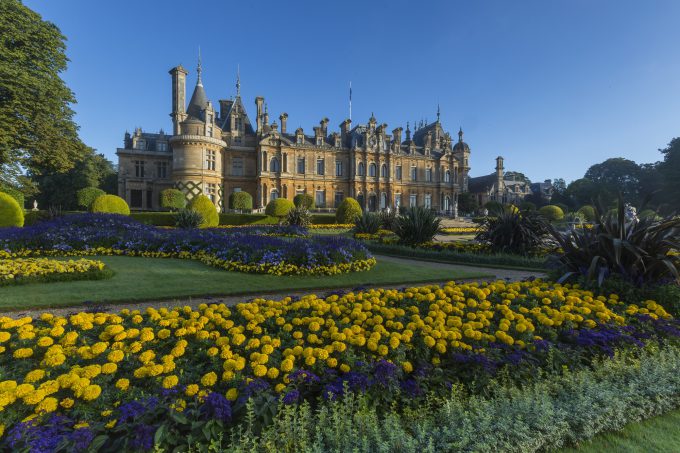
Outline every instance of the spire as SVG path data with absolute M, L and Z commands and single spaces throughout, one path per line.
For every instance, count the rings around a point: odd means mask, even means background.
M 437 123 L 441 122 L 440 121 L 440 107 L 438 102 L 437 109 Z
M 237 71 L 236 90 L 236 96 L 239 97 L 240 95 L 240 65 L 241 64 L 237 65 Z
M 459 142 L 463 142 L 463 134 L 462 127 L 460 127 L 459 130 L 458 134 L 459 140 Z
M 197 81 L 197 85 L 203 86 L 202 85 L 202 81 L 201 77 L 202 71 L 201 51 L 201 50 L 199 45 L 198 52 L 198 61 L 197 72 L 198 76 Z

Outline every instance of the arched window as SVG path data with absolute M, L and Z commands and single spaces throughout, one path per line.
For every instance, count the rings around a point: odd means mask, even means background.
M 383 164 L 381 167 L 381 177 L 386 178 L 388 175 L 387 171 L 387 167 L 386 164 Z
M 372 177 L 373 177 L 377 176 L 377 167 L 375 163 L 371 163 L 369 166 L 369 176 Z
M 357 173 L 359 176 L 364 176 L 365 172 L 365 167 L 363 162 L 361 162 L 358 164 Z
M 444 178 L 444 181 L 448 183 L 449 181 L 450 183 L 450 178 L 451 174 L 449 170 L 446 170 Z
M 262 153 L 262 171 L 267 171 L 267 154 L 264 150 Z
M 274 200 L 278 198 L 279 198 L 279 194 L 277 189 L 272 189 L 270 197 L 270 200 Z
M 380 198 L 380 209 L 383 210 L 387 208 L 387 194 L 384 192 L 382 192 Z
M 280 172 L 280 166 L 279 161 L 277 157 L 273 157 L 270 162 L 270 172 L 274 172 L 276 173 Z

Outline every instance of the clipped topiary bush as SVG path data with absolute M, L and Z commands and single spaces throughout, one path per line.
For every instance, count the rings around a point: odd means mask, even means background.
M 183 192 L 177 189 L 171 188 L 161 190 L 160 195 L 160 206 L 165 209 L 169 209 L 171 211 L 178 211 L 182 209 L 186 206 L 186 198 Z
M 294 197 L 293 202 L 296 207 L 303 207 L 307 209 L 315 209 L 315 201 L 313 197 L 309 194 L 303 193 L 304 194 L 299 194 Z
M 537 207 L 535 203 L 528 201 L 524 201 L 520 204 L 519 209 L 522 211 L 536 211 Z
M 241 191 L 239 192 L 233 192 L 229 197 L 229 209 L 244 211 L 242 210 L 251 211 L 253 207 L 253 201 L 252 196 L 247 192 Z
M 103 195 L 106 195 L 106 192 L 96 187 L 87 187 L 77 191 L 76 194 L 77 202 L 78 206 L 88 211 L 95 199 Z
M 359 217 L 362 215 L 362 211 L 361 207 L 355 198 L 347 197 L 340 204 L 336 211 L 336 222 L 338 223 L 345 224 L 354 223 L 357 217 Z
M 502 212 L 503 210 L 503 205 L 497 201 L 491 200 L 484 204 L 484 208 L 488 210 L 489 215 L 496 215 Z
M 582 215 L 582 216 L 586 221 L 591 222 L 596 220 L 596 213 L 594 207 L 590 205 L 583 205 L 577 212 L 577 213 Z
M 0 191 L 9 195 L 15 199 L 21 208 L 25 208 L 25 198 L 23 193 L 19 190 L 11 186 L 4 184 L 0 183 Z
M 293 202 L 285 198 L 277 198 L 270 201 L 267 205 L 265 211 L 266 215 L 279 218 L 280 219 L 287 216 L 290 211 L 294 208 Z
M 198 212 L 202 217 L 202 221 L 200 225 L 201 228 L 217 227 L 219 223 L 219 215 L 213 202 L 206 195 L 197 195 L 189 202 L 188 209 Z
M 128 205 L 124 199 L 115 195 L 105 194 L 96 198 L 91 205 L 90 210 L 91 212 L 108 213 L 126 215 L 130 216 L 130 210 Z
M 564 218 L 564 212 L 559 206 L 553 205 L 547 205 L 539 208 L 539 212 L 546 220 L 553 221 L 560 220 Z
M 24 220 L 23 207 L 19 205 L 15 198 L 8 194 L 0 191 L 0 227 L 22 227 L 24 224 Z

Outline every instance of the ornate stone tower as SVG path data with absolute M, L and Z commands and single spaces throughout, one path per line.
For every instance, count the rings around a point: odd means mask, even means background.
M 173 125 L 173 134 L 176 135 L 180 133 L 180 124 L 186 117 L 185 109 L 186 103 L 186 75 L 189 73 L 180 65 L 173 68 L 169 71 L 172 77 L 172 111 L 170 115 L 172 117 Z
M 183 118 L 176 126 L 177 130 L 175 134 L 170 140 L 173 152 L 172 176 L 175 187 L 183 191 L 188 201 L 200 194 L 208 196 L 216 206 L 218 210 L 222 210 L 223 202 L 222 175 L 223 150 L 227 146 L 221 137 L 221 130 L 216 123 L 215 109 L 207 97 L 201 78 L 202 69 L 200 55 L 197 70 L 197 83 L 185 113 L 183 111 L 183 101 L 175 105 L 175 97 L 176 87 L 178 92 L 177 99 L 182 100 L 184 95 L 179 87 L 183 86 L 184 73 L 176 68 L 170 71 L 173 79 L 173 118 Z

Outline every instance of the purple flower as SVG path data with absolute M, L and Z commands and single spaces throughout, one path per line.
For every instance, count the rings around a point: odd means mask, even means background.
M 290 405 L 295 403 L 299 400 L 300 396 L 300 394 L 298 390 L 293 389 L 285 394 L 282 400 L 283 404 Z
M 204 400 L 200 410 L 201 414 L 206 418 L 216 419 L 226 423 L 230 422 L 232 417 L 232 411 L 230 402 L 222 394 L 215 392 L 211 392 Z
M 79 428 L 70 433 L 69 438 L 73 443 L 75 451 L 85 451 L 92 441 L 94 437 L 94 433 L 91 429 L 87 428 Z
M 154 437 L 156 430 L 156 428 L 152 426 L 144 424 L 138 424 L 134 429 L 134 435 L 131 440 L 131 445 L 133 449 L 140 449 L 146 451 L 151 449 L 154 445 Z
M 300 382 L 308 384 L 316 383 L 320 382 L 320 378 L 312 372 L 307 371 L 303 369 L 300 369 L 293 372 L 288 375 L 289 380 L 296 382 Z

